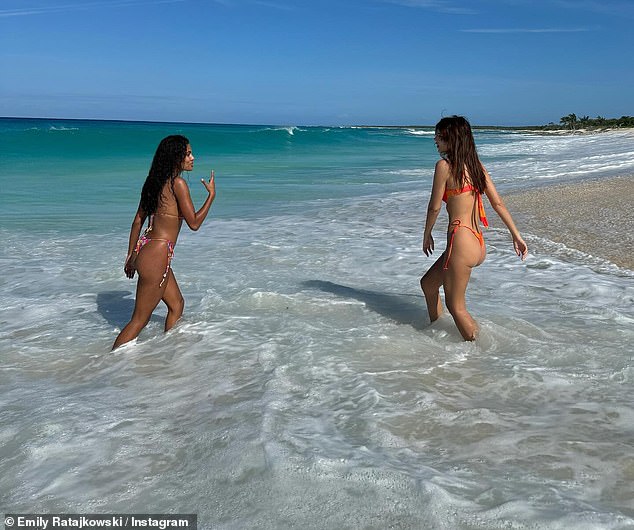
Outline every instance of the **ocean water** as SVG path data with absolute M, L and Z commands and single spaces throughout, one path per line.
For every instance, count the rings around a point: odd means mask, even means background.
M 508 234 L 498 224 L 487 232 L 488 258 L 472 275 L 467 304 L 482 328 L 478 342 L 465 344 L 448 316 L 430 326 L 417 282 L 433 261 L 419 250 L 436 155 L 432 130 L 396 128 L 273 127 L 0 119 L 0 232 L 2 236 L 0 291 L 0 509 L 5 513 L 197 513 L 200 528 L 325 529 L 634 529 L 634 272 L 524 232 L 532 255 L 522 264 L 513 253 Z M 165 134 L 187 134 L 197 160 L 189 179 L 195 205 L 205 198 L 199 179 L 215 168 L 218 194 L 207 221 L 196 234 L 183 228 L 172 265 L 186 301 L 185 317 L 178 327 L 164 335 L 160 308 L 138 340 L 111 354 L 108 349 L 133 308 L 135 282 L 126 279 L 122 269 L 129 228 L 155 147 Z M 478 131 L 479 152 L 502 194 L 543 184 L 634 173 L 634 142 L 630 133 L 548 136 L 525 132 Z M 435 234 L 441 242 L 446 217 L 440 217 Z

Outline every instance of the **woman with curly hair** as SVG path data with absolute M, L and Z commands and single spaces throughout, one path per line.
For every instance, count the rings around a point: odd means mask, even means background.
M 515 225 L 511 215 L 497 192 L 489 174 L 479 160 L 470 124 L 463 116 L 452 116 L 440 119 L 435 129 L 435 143 L 442 158 L 436 164 L 423 238 L 423 252 L 428 256 L 434 252 L 434 241 L 431 232 L 441 208 L 442 201 L 446 202 L 449 219 L 446 249 L 420 281 L 431 322 L 437 320 L 443 311 L 439 290 L 442 285 L 445 295 L 445 303 L 464 340 L 470 341 L 475 339 L 479 330 L 478 325 L 466 309 L 465 296 L 472 269 L 482 263 L 487 255 L 480 224 L 488 225 L 482 201 L 482 194 L 486 195 L 492 207 L 510 231 L 516 253 L 523 261 L 529 253 L 527 247 Z
M 216 194 L 213 170 L 209 181 L 201 180 L 209 194 L 200 210 L 195 210 L 186 181 L 181 176 L 181 172 L 193 170 L 194 158 L 189 141 L 185 136 L 173 135 L 165 138 L 160 142 L 153 159 L 150 170 L 142 189 L 140 203 L 131 227 L 128 252 L 124 267 L 127 278 L 133 278 L 136 270 L 138 277 L 135 306 L 130 322 L 123 328 L 113 344 L 112 350 L 137 337 L 149 321 L 153 311 L 161 300 L 166 304 L 168 310 L 165 323 L 165 332 L 173 327 L 183 313 L 184 300 L 170 265 L 183 218 L 191 230 L 198 230 L 206 217 Z M 148 224 L 142 235 L 141 230 L 147 217 Z

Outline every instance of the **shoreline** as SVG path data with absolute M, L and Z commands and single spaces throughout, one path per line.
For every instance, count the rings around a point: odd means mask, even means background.
M 510 193 L 503 197 L 522 235 L 535 235 L 583 252 L 587 254 L 605 259 L 620 267 L 634 270 L 634 259 L 631 250 L 634 246 L 634 220 L 629 212 L 634 191 L 634 176 L 616 176 L 577 182 L 566 184 L 548 184 L 534 189 Z

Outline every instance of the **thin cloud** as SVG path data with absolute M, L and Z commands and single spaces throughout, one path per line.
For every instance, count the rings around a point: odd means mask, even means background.
M 426 9 L 450 14 L 467 15 L 474 15 L 478 13 L 476 10 L 456 5 L 449 1 L 443 0 L 384 0 L 388 3 L 415 8 Z
M 506 34 L 519 34 L 517 33 L 532 34 L 559 33 L 574 33 L 595 31 L 597 29 L 589 28 L 481 28 L 477 29 L 464 29 L 459 31 L 469 33 Z
M 0 10 L 0 18 L 23 16 L 28 16 L 70 11 L 87 10 L 92 8 L 109 7 L 128 7 L 140 5 L 155 4 L 161 4 L 183 2 L 187 0 L 117 0 L 110 2 L 105 1 L 97 2 L 92 2 L 77 4 L 69 4 L 53 6 L 24 8 L 16 9 L 8 9 Z

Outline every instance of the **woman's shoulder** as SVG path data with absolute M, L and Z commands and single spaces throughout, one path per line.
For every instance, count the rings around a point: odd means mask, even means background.
M 451 165 L 446 159 L 442 158 L 437 161 L 435 165 L 435 169 L 436 173 L 443 175 L 449 175 L 451 172 Z
M 178 176 L 173 179 L 172 184 L 172 190 L 176 193 L 180 191 L 188 191 L 188 186 L 187 182 L 183 177 L 179 176 Z
M 451 165 L 446 159 L 442 158 L 436 162 L 435 167 L 435 173 L 436 177 L 439 177 L 445 180 L 449 179 L 451 175 Z

